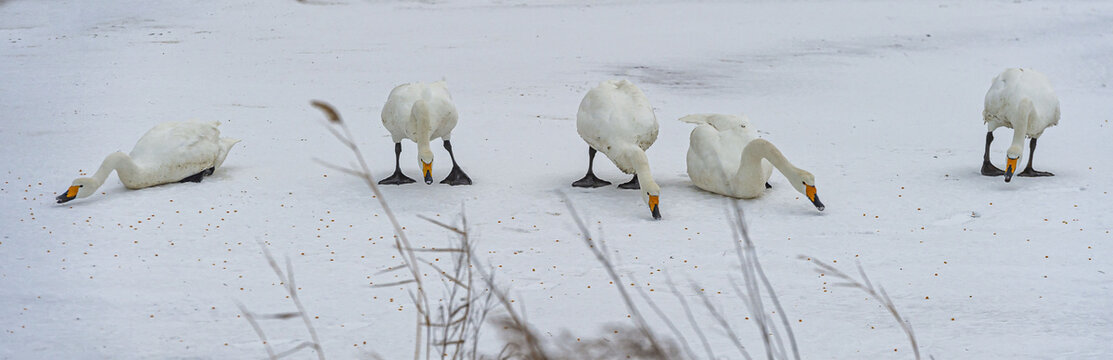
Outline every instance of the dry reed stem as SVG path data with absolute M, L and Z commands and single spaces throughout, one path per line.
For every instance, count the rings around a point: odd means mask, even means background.
M 241 303 L 237 303 L 239 309 L 261 340 L 270 359 L 278 359 L 293 354 L 302 349 L 308 347 L 314 349 L 319 360 L 325 360 L 324 353 L 316 331 L 298 295 L 292 264 L 289 258 L 286 258 L 287 267 L 284 273 L 266 246 L 262 241 L 257 241 L 269 265 L 283 286 L 298 312 L 281 313 L 258 315 L 250 311 Z M 257 319 L 257 318 L 285 320 L 294 317 L 301 317 L 312 341 L 303 342 L 293 348 L 280 353 L 275 353 Z
M 378 187 L 368 166 L 348 126 L 332 106 L 322 101 L 312 101 L 311 104 L 325 113 L 331 126 L 325 126 L 336 139 L 352 151 L 357 161 L 358 169 L 342 167 L 317 159 L 319 163 L 329 167 L 361 178 L 372 191 L 390 222 L 394 230 L 395 235 L 395 246 L 406 265 L 416 286 L 415 306 L 418 308 L 414 360 L 420 359 L 422 339 L 422 323 L 430 323 L 430 316 L 425 312 L 429 307 L 429 303 L 422 278 L 417 266 L 417 258 L 413 251 L 403 250 L 413 248 L 409 240 L 383 194 Z M 426 342 L 425 351 L 427 359 L 430 351 L 431 345 Z M 339 127 L 343 132 L 338 131 L 335 127 Z M 428 329 L 424 335 L 430 335 Z
M 666 271 L 665 273 L 667 285 L 670 287 L 671 291 L 680 303 L 683 309 L 691 327 L 692 327 L 701 341 L 708 359 L 716 359 L 715 355 L 705 334 L 696 321 L 689 305 L 677 288 L 672 280 L 671 275 Z
M 835 283 L 834 286 L 843 286 L 857 288 L 867 293 L 879 302 L 884 307 L 888 310 L 890 314 L 898 323 L 907 336 L 912 347 L 915 359 L 920 360 L 921 356 L 918 347 L 918 342 L 910 322 L 902 317 L 895 305 L 887 294 L 882 286 L 875 287 L 869 279 L 860 262 L 856 262 L 857 268 L 861 277 L 861 281 L 856 279 L 834 267 L 821 261 L 814 257 L 800 255 L 799 259 L 810 261 L 817 267 L 816 272 L 822 275 L 827 273 L 843 281 L 842 283 Z
M 623 286 L 620 285 L 622 281 L 616 272 L 609 258 L 603 252 L 600 248 L 597 248 L 585 223 L 578 213 L 570 198 L 565 193 L 560 193 L 565 202 L 574 221 L 580 230 L 584 241 L 588 248 L 602 265 L 615 284 L 618 291 L 638 329 L 649 343 L 653 351 L 658 354 L 664 359 L 668 359 L 669 355 L 664 350 L 642 315 Z M 599 241 L 601 247 L 606 247 L 601 238 Z
M 746 283 L 749 302 L 755 306 L 751 310 L 755 312 L 755 319 L 762 333 L 768 359 L 774 359 L 769 337 L 771 334 L 779 352 L 778 357 L 787 358 L 780 333 L 768 319 L 765 313 L 762 298 L 760 294 L 762 285 L 764 287 L 769 299 L 779 316 L 789 341 L 794 359 L 799 360 L 800 356 L 796 340 L 786 313 L 781 305 L 778 297 L 763 269 L 758 258 L 755 245 L 748 233 L 748 225 L 740 202 L 736 200 L 733 203 L 733 212 L 728 211 L 728 216 L 731 220 L 732 230 L 738 240 L 734 241 L 736 254 L 739 260 Z

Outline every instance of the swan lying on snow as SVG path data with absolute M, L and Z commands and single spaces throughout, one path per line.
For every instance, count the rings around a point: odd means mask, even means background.
M 737 198 L 749 199 L 761 196 L 766 188 L 770 187 L 767 182 L 774 167 L 782 173 L 797 191 L 807 196 L 817 209 L 822 211 L 825 207 L 817 196 L 814 177 L 811 173 L 793 166 L 773 144 L 766 140 L 758 138 L 747 117 L 722 114 L 695 114 L 682 117 L 680 121 L 698 125 L 690 134 L 690 147 L 687 154 L 687 171 L 690 178 L 697 187 L 710 192 Z
M 1060 116 L 1059 101 L 1048 80 L 1043 74 L 1030 69 L 1009 68 L 996 77 L 986 95 L 983 117 L 988 129 L 981 173 L 987 176 L 999 176 L 1003 174 L 1005 182 L 1010 182 L 1022 153 L 1023 140 L 1026 136 L 1030 138 L 1028 163 L 1025 169 L 1015 175 L 1025 177 L 1054 176 L 1049 172 L 1036 171 L 1032 167 L 1032 161 L 1037 141 L 1045 129 L 1058 123 Z M 1006 170 L 997 169 L 989 160 L 990 145 L 993 140 L 993 130 L 1002 126 L 1013 129 L 1013 140 L 1007 152 Z
M 597 151 L 603 152 L 619 169 L 628 174 L 634 174 L 633 180 L 618 186 L 625 189 L 641 189 L 643 199 L 649 207 L 654 219 L 661 219 L 659 207 L 660 188 L 653 179 L 645 152 L 656 140 L 658 133 L 658 124 L 647 98 L 635 85 L 626 80 L 607 80 L 588 92 L 582 100 L 577 115 L 577 131 L 589 146 L 589 168 L 585 177 L 573 183 L 574 187 L 599 187 L 611 184 L 596 177 L 592 170 L 594 157 Z
M 122 183 L 129 189 L 138 189 L 173 182 L 201 182 L 203 177 L 210 175 L 222 164 L 231 148 L 241 140 L 228 138 L 220 138 L 219 122 L 166 122 L 156 126 L 147 132 L 136 144 L 130 154 L 116 152 L 107 156 L 93 176 L 75 179 L 66 192 L 56 198 L 59 204 L 78 198 L 84 198 L 94 194 L 112 172 L 116 171 Z
M 381 114 L 383 124 L 391 134 L 395 143 L 396 167 L 393 175 L 380 181 L 379 184 L 391 184 L 398 185 L 415 182 L 401 173 L 399 162 L 402 139 L 409 139 L 417 144 L 419 159 L 425 183 L 432 184 L 432 172 L 433 154 L 429 145 L 431 140 L 438 137 L 443 139 L 443 145 L 452 160 L 453 167 L 450 173 L 441 183 L 452 185 L 471 185 L 472 181 L 461 169 L 455 161 L 450 141 L 451 133 L 458 121 L 458 113 L 444 81 L 440 81 L 429 84 L 417 83 L 399 85 L 392 90 Z

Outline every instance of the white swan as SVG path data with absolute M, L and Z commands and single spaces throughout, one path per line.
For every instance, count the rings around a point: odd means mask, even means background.
M 1032 161 L 1037 141 L 1045 129 L 1058 123 L 1060 116 L 1059 101 L 1045 75 L 1031 69 L 1009 68 L 996 77 L 986 95 L 983 117 L 988 129 L 981 173 L 987 176 L 996 176 L 1005 175 L 1005 182 L 1010 182 L 1022 153 L 1023 140 L 1026 136 L 1031 139 L 1028 163 L 1025 169 L 1015 175 L 1025 177 L 1054 176 L 1049 172 L 1036 171 L 1032 167 Z M 993 140 L 993 130 L 1003 126 L 1014 130 L 1012 143 L 1007 152 L 1007 162 L 1005 172 L 997 168 L 989 161 L 990 144 Z
M 825 207 L 819 199 L 816 191 L 814 177 L 811 173 L 793 166 L 772 143 L 758 137 L 747 117 L 722 114 L 695 114 L 682 117 L 680 121 L 698 125 L 690 134 L 690 145 L 687 155 L 687 171 L 690 178 L 697 187 L 707 191 L 737 198 L 749 199 L 761 196 L 766 188 L 770 187 L 767 182 L 774 167 L 784 175 L 796 190 L 807 197 L 819 211 L 823 211 Z
M 623 173 L 634 174 L 634 178 L 629 182 L 618 186 L 627 189 L 641 189 L 643 199 L 650 208 L 652 216 L 656 219 L 661 219 L 659 207 L 660 186 L 653 179 L 645 152 L 656 140 L 659 127 L 651 106 L 642 91 L 627 80 L 607 80 L 588 92 L 582 100 L 577 115 L 577 131 L 589 146 L 589 169 L 585 177 L 572 184 L 577 187 L 599 187 L 611 184 L 598 178 L 592 172 L 593 162 L 596 151 L 602 151 Z
M 450 173 L 441 183 L 453 185 L 471 185 L 472 181 L 460 168 L 455 160 L 450 141 L 451 132 L 458 122 L 458 113 L 444 81 L 439 81 L 429 84 L 419 82 L 399 85 L 391 91 L 381 113 L 383 125 L 390 132 L 395 143 L 396 167 L 393 175 L 380 181 L 379 184 L 390 184 L 399 185 L 415 182 L 401 173 L 399 162 L 402 139 L 409 139 L 417 144 L 419 161 L 426 185 L 432 183 L 432 172 L 433 154 L 429 145 L 431 140 L 439 137 L 443 139 L 443 145 L 452 159 L 453 167 Z
M 78 198 L 84 198 L 94 194 L 112 172 L 116 171 L 122 183 L 129 189 L 138 189 L 173 182 L 200 182 L 204 176 L 211 175 L 224 161 L 231 148 L 241 140 L 228 138 L 220 138 L 219 126 L 221 122 L 165 122 L 154 127 L 141 137 L 130 153 L 116 152 L 108 155 L 92 177 L 76 178 L 66 192 L 56 198 L 59 204 Z

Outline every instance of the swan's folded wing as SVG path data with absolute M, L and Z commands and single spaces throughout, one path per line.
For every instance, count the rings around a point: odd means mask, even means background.
M 194 171 L 185 176 L 201 171 L 213 166 L 220 149 L 219 130 L 210 123 L 188 122 L 167 122 L 154 127 L 138 141 L 130 156 L 138 164 L 152 169 L 169 166 L 180 167 L 182 172 Z
M 695 127 L 690 136 L 690 146 L 687 155 L 687 168 L 689 177 L 696 186 L 706 190 L 722 194 L 729 194 L 729 180 L 723 166 L 722 158 L 723 154 L 721 147 L 719 131 L 715 130 L 712 126 L 705 124 Z

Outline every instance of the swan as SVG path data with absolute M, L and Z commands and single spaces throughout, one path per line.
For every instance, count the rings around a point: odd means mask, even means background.
M 1011 68 L 1003 72 L 994 79 L 990 88 L 986 94 L 983 118 L 988 129 L 981 173 L 987 176 L 999 176 L 1003 174 L 1005 182 L 1010 182 L 1022 153 L 1023 140 L 1026 136 L 1030 138 L 1028 163 L 1025 169 L 1015 175 L 1025 177 L 1034 177 L 1053 176 L 1051 172 L 1036 171 L 1031 167 L 1037 140 L 1046 128 L 1056 125 L 1060 118 L 1060 108 L 1058 99 L 1045 75 L 1031 69 Z M 993 130 L 1003 126 L 1014 130 L 1011 146 L 1007 149 L 1006 171 L 996 168 L 989 160 L 990 145 L 994 139 Z
M 379 184 L 401 185 L 415 182 L 401 173 L 399 162 L 402 139 L 409 139 L 417 144 L 419 161 L 426 185 L 432 183 L 432 172 L 433 154 L 429 145 L 431 140 L 438 137 L 443 139 L 443 146 L 449 153 L 453 166 L 451 172 L 441 183 L 452 185 L 471 185 L 472 181 L 456 163 L 450 141 L 451 133 L 458 121 L 458 114 L 444 80 L 427 84 L 419 82 L 399 85 L 391 91 L 381 113 L 382 123 L 391 134 L 395 144 L 396 168 L 393 175 L 380 181 Z
M 573 183 L 573 187 L 599 187 L 611 184 L 596 177 L 592 170 L 594 157 L 597 151 L 602 151 L 623 173 L 634 174 L 633 180 L 618 186 L 625 189 L 641 189 L 642 198 L 649 207 L 654 219 L 661 219 L 659 207 L 660 188 L 653 178 L 645 151 L 656 141 L 659 127 L 651 106 L 642 91 L 627 80 L 608 80 L 601 83 L 586 94 L 579 107 L 576 124 L 578 133 L 589 146 L 589 167 L 585 177 Z
M 826 208 L 818 197 L 813 174 L 792 165 L 773 144 L 758 137 L 747 116 L 720 114 L 695 114 L 682 117 L 680 121 L 697 125 L 690 135 L 690 145 L 687 155 L 687 171 L 690 178 L 697 187 L 710 192 L 737 198 L 749 199 L 761 196 L 765 189 L 772 187 L 767 183 L 774 167 L 784 175 L 796 190 L 807 197 L 820 212 Z
M 140 138 L 130 153 L 116 152 L 108 155 L 93 176 L 77 178 L 65 192 L 56 198 L 58 203 L 64 203 L 77 198 L 84 198 L 94 194 L 112 172 L 116 171 L 122 183 L 129 189 L 138 189 L 172 182 L 201 182 L 203 177 L 210 175 L 222 164 L 231 148 L 241 140 L 229 138 L 221 138 L 218 128 L 221 122 L 189 122 L 165 122 L 155 126 Z

